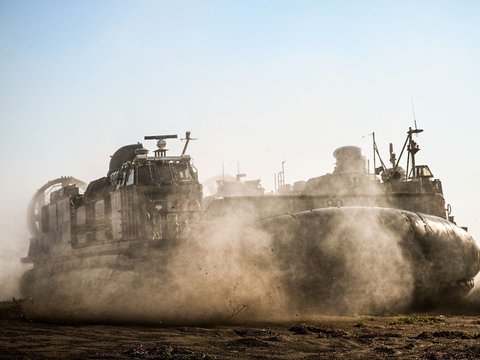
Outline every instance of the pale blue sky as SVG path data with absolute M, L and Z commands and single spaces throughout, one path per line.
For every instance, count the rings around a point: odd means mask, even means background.
M 273 189 L 273 174 L 286 159 L 287 182 L 306 179 L 332 170 L 334 160 L 331 154 L 336 147 L 349 144 L 370 148 L 370 142 L 361 138 L 375 130 L 386 159 L 389 140 L 401 147 L 407 129 L 412 123 L 410 98 L 414 98 L 419 126 L 426 130 L 418 140 L 424 150 L 419 155 L 419 161 L 429 163 L 435 175 L 443 180 L 447 201 L 452 204 L 460 224 L 469 226 L 476 237 L 480 237 L 480 222 L 476 213 L 480 197 L 478 157 L 480 148 L 477 138 L 480 133 L 480 3 L 475 1 L 101 1 L 0 1 L 0 160 L 5 166 L 0 181 L 0 201 L 10 207 L 3 206 L 2 224 L 23 226 L 26 203 L 35 190 L 48 180 L 63 175 L 72 175 L 90 181 L 105 174 L 111 154 L 121 145 L 141 141 L 146 134 L 191 132 L 200 139 L 191 145 L 191 152 L 203 180 L 220 172 L 223 160 L 231 173 L 235 173 L 237 160 L 251 178 L 261 178 L 267 189 Z M 172 144 L 173 151 L 181 146 Z

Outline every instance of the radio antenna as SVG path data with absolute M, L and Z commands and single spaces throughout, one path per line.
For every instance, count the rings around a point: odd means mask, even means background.
M 412 110 L 413 117 L 415 128 L 416 131 L 418 129 L 417 124 L 415 111 L 413 98 L 411 98 Z M 415 135 L 418 136 L 418 135 L 419 134 Z

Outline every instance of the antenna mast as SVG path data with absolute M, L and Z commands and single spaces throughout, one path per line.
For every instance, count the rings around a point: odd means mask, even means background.
M 373 139 L 372 143 L 373 153 L 373 168 L 374 174 L 376 171 L 376 147 L 375 136 L 375 132 L 374 132 L 371 134 Z
M 186 131 L 186 137 L 180 140 L 186 141 L 181 155 L 185 155 L 186 151 L 190 141 L 193 140 L 198 140 L 195 138 L 191 138 L 191 133 L 190 131 Z
M 412 110 L 413 117 L 415 128 L 416 131 L 418 129 L 417 124 L 415 111 L 413 98 L 411 98 Z

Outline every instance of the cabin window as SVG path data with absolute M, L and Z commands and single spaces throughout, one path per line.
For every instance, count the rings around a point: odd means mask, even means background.
M 423 165 L 419 166 L 416 166 L 415 168 L 417 177 L 425 177 L 430 178 L 428 177 L 433 177 L 433 175 L 428 167 L 429 166 Z
M 139 166 L 137 169 L 137 180 L 138 184 L 145 185 L 153 184 L 157 183 L 164 184 L 168 184 L 172 183 L 172 177 L 170 168 L 169 164 L 163 164 L 161 165 L 149 165 Z
M 187 165 L 188 164 L 176 164 L 174 168 L 175 168 L 175 172 L 176 174 L 177 180 L 182 181 L 188 181 L 192 180 L 192 177 L 189 169 Z
M 171 170 L 169 164 L 164 164 L 166 165 L 162 165 L 156 166 L 157 174 L 157 180 L 159 180 L 155 182 L 164 183 L 172 183 L 172 179 Z
M 133 169 L 130 169 L 129 173 L 128 171 L 128 175 L 127 180 L 125 185 L 133 185 L 134 183 L 134 174 L 135 176 Z
M 420 166 L 415 166 L 415 168 L 413 169 L 411 169 L 409 178 L 412 178 L 412 174 L 416 175 L 414 176 L 416 177 L 431 178 L 434 176 L 427 165 L 418 165 Z
M 419 169 L 420 174 L 418 175 L 425 177 L 432 177 L 433 175 L 430 171 L 428 167 L 425 166 L 420 169 Z
M 137 169 L 137 183 L 143 185 L 151 183 L 151 178 L 148 164 L 144 166 L 139 166 Z

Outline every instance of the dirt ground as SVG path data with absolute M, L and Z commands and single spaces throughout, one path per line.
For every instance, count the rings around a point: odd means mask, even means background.
M 52 358 L 79 359 L 289 359 L 330 359 L 335 358 L 358 359 L 402 358 L 407 359 L 480 359 L 480 316 L 439 313 L 373 316 L 318 317 L 308 321 L 277 324 L 253 324 L 238 326 L 172 327 L 104 324 L 52 323 L 31 321 L 22 314 L 21 302 L 0 302 L 0 359 L 48 359 Z

